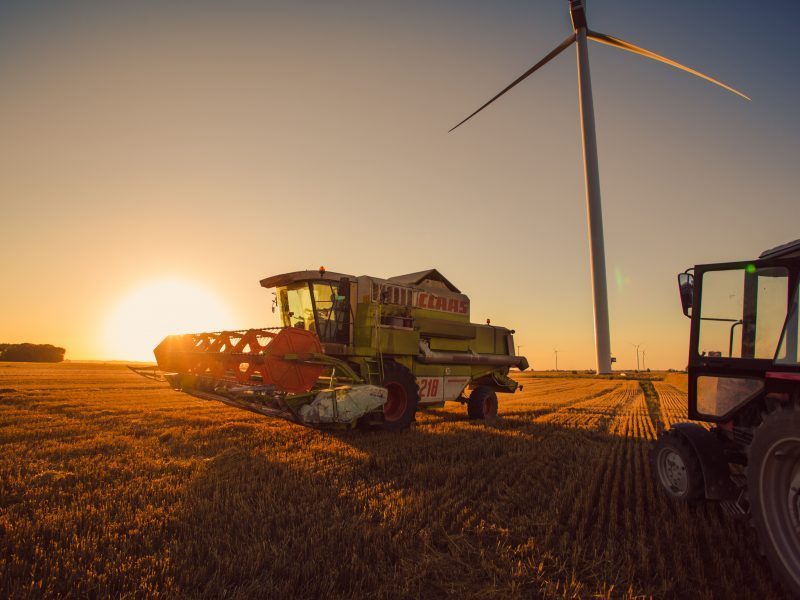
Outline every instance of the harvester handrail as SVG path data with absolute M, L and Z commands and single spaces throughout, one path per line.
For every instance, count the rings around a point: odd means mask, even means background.
M 333 367 L 335 369 L 339 369 L 343 371 L 346 377 L 355 383 L 362 383 L 363 379 L 356 373 L 348 363 L 337 358 L 325 354 L 315 353 L 306 353 L 302 354 L 285 354 L 282 359 L 288 361 L 296 361 L 308 364 L 319 364 Z
M 236 334 L 241 334 L 246 333 L 252 330 L 261 331 L 270 331 L 274 330 L 276 331 L 281 330 L 289 328 L 285 326 L 275 326 L 273 327 L 258 327 L 254 328 L 233 330 L 234 329 L 208 332 L 197 333 L 187 334 L 190 335 L 216 335 L 228 333 L 229 334 L 235 333 Z

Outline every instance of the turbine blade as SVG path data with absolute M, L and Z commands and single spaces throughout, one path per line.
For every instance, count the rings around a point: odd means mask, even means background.
M 681 64 L 677 62 L 620 39 L 604 34 L 598 32 L 587 30 L 587 37 L 597 42 L 601 43 L 637 54 L 644 57 L 661 62 L 694 75 L 709 82 L 713 83 L 738 95 L 747 100 L 752 100 L 748 96 L 729 86 L 713 78 Z
M 574 32 L 558 46 L 496 95 L 483 105 L 448 131 L 451 132 L 480 112 L 511 89 L 528 77 L 555 57 L 575 41 L 576 37 Z

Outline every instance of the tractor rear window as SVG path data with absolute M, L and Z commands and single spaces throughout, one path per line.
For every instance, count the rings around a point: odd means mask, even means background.
M 744 269 L 710 271 L 703 274 L 702 285 L 700 340 L 698 351 L 702 356 L 737 358 L 741 357 L 741 336 L 740 338 L 743 310 L 743 301 L 742 297 L 744 276 Z
M 776 356 L 776 363 L 781 364 L 799 364 L 798 349 L 800 345 L 800 328 L 798 322 L 800 318 L 800 286 L 795 292 L 791 311 L 787 319 L 781 339 L 781 343 Z
M 784 267 L 755 268 L 752 264 L 740 268 L 714 271 L 708 271 L 703 274 L 699 342 L 698 353 L 703 356 L 729 358 L 771 359 L 775 356 L 788 306 L 788 272 Z
M 789 304 L 789 275 L 787 270 L 781 266 L 757 270 L 755 274 L 757 288 L 756 305 L 751 309 L 755 313 L 754 352 L 753 357 L 761 359 L 769 359 L 773 358 L 780 341 L 781 333 Z M 748 317 L 745 313 L 745 323 L 749 322 Z

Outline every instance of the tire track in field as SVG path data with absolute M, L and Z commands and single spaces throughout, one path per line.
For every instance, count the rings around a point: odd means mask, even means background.
M 653 565 L 650 559 L 651 545 L 646 542 L 655 538 L 656 529 L 646 517 L 649 496 L 645 495 L 648 484 L 652 482 L 647 464 L 648 442 L 655 438 L 655 431 L 645 393 L 639 388 L 624 413 L 620 415 L 620 438 L 618 445 L 622 447 L 621 456 L 616 466 L 622 477 L 622 485 L 611 492 L 613 506 L 608 510 L 617 515 L 617 526 L 608 528 L 606 539 L 611 540 L 610 551 L 616 563 L 630 573 L 642 564 Z M 630 545 L 614 543 L 620 538 L 634 542 L 638 552 L 631 552 Z
M 616 444 L 611 453 L 601 451 L 595 454 L 587 472 L 592 478 L 587 482 L 576 478 L 559 504 L 557 521 L 565 526 L 554 532 L 546 545 L 553 546 L 565 554 L 572 557 L 573 563 L 579 563 L 597 558 L 593 541 L 599 524 L 603 516 L 599 501 L 604 495 L 603 487 L 611 472 L 611 468 L 616 458 Z M 574 405 L 541 417 L 537 421 L 584 429 L 595 434 L 596 444 L 598 451 L 605 445 L 602 434 L 608 426 L 608 422 L 629 400 L 629 384 L 625 382 L 611 393 L 598 398 L 587 399 Z M 588 557 L 583 554 L 595 554 Z
M 571 554 L 573 564 L 587 563 L 620 573 L 618 586 L 624 583 L 624 574 L 644 571 L 654 575 L 674 561 L 667 548 L 653 548 L 652 541 L 659 539 L 657 527 L 649 517 L 654 490 L 648 463 L 648 442 L 655 438 L 655 431 L 643 392 L 635 382 L 626 383 L 605 399 L 605 407 L 586 401 L 581 408 L 588 410 L 580 425 L 601 432 L 605 429 L 611 437 L 606 441 L 600 458 L 586 469 L 592 475 L 590 480 L 559 511 L 559 521 L 566 524 L 563 534 L 550 540 L 554 547 Z M 579 423 L 566 411 L 549 416 L 548 421 L 562 419 L 571 427 Z M 590 570 L 585 575 L 590 581 L 594 575 Z M 635 585 L 636 581 L 631 578 L 626 585 Z
M 604 507 L 598 511 L 596 526 L 602 533 L 597 537 L 595 547 L 598 555 L 613 554 L 613 545 L 618 536 L 619 530 L 623 525 L 624 513 L 627 497 L 626 491 L 630 488 L 627 475 L 630 463 L 630 449 L 629 438 L 631 434 L 631 415 L 637 399 L 642 400 L 643 396 L 637 383 L 631 382 L 622 389 L 624 396 L 609 422 L 608 431 L 613 437 L 612 448 L 608 455 L 608 483 L 601 495 Z M 611 544 L 611 552 L 608 551 Z

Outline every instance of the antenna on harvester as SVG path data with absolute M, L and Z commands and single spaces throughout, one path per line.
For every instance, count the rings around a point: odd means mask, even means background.
M 611 373 L 610 333 L 600 189 L 598 160 L 587 39 L 608 45 L 661 62 L 694 75 L 724 88 L 748 100 L 746 95 L 719 81 L 672 60 L 620 39 L 588 29 L 584 0 L 568 0 L 574 32 L 543 58 L 474 112 L 449 130 L 452 131 L 470 119 L 554 58 L 572 44 L 576 42 L 579 83 L 579 95 L 586 192 L 592 284 L 593 293 L 597 373 Z

